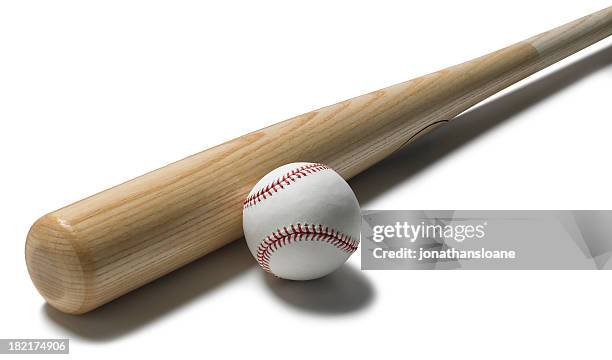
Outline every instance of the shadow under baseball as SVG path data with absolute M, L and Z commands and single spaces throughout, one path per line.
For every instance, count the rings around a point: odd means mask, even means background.
M 63 313 L 46 304 L 42 308 L 44 316 L 74 336 L 93 341 L 105 342 L 134 331 L 157 320 L 196 299 L 211 294 L 216 289 L 241 273 L 256 265 L 243 239 L 234 242 L 206 256 L 160 278 L 88 313 L 81 315 L 71 315 Z
M 272 293 L 287 305 L 299 310 L 325 315 L 337 315 L 355 312 L 365 308 L 372 303 L 374 296 L 374 289 L 365 275 L 350 265 L 346 264 L 338 270 L 331 274 L 319 279 L 308 281 L 294 281 L 284 280 L 262 272 L 266 284 Z

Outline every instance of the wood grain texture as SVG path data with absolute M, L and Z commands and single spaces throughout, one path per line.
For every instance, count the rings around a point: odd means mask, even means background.
M 31 279 L 44 298 L 54 307 L 64 312 L 77 314 L 89 311 L 200 257 L 242 236 L 241 219 L 243 200 L 253 185 L 266 173 L 283 164 L 301 161 L 327 163 L 348 179 L 371 166 L 433 127 L 446 121 L 510 85 L 612 33 L 612 7 L 578 21 L 468 62 L 311 112 L 246 135 L 199 153 L 45 215 L 32 226 L 26 241 L 26 260 Z

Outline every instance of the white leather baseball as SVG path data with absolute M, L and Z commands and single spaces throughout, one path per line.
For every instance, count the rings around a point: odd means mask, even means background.
M 360 210 L 358 202 L 350 187 L 342 177 L 326 165 L 311 163 L 292 163 L 280 167 L 267 174 L 256 184 L 245 201 L 243 208 L 243 230 L 250 251 L 263 269 L 281 278 L 293 280 L 308 280 L 322 277 L 338 269 L 358 247 L 360 236 Z

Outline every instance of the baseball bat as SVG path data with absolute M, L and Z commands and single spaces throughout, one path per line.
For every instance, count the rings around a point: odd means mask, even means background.
M 75 314 L 85 313 L 182 266 L 242 236 L 242 202 L 254 184 L 269 171 L 283 164 L 300 161 L 327 163 L 347 180 L 366 169 L 425 133 L 512 84 L 612 34 L 612 6 L 575 21 L 468 62 L 307 113 L 237 138 L 146 174 L 45 215 L 35 222 L 28 233 L 25 252 L 28 271 L 35 286 L 50 305 L 63 312 Z

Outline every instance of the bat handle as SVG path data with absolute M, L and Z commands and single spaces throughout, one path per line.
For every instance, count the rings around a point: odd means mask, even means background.
M 546 60 L 545 63 L 550 64 L 568 56 L 600 40 L 612 35 L 612 6 L 589 15 L 530 38 L 525 41 L 534 47 L 539 53 L 541 58 Z

